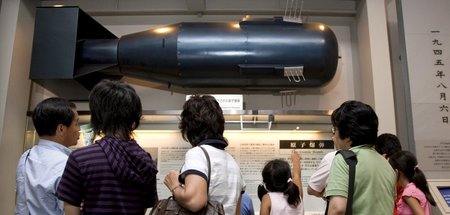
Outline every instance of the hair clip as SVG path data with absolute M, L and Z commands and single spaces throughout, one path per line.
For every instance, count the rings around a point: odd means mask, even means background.
M 264 182 L 260 184 L 259 183 L 259 187 L 264 188 L 265 191 L 270 192 L 267 188 L 265 183 Z

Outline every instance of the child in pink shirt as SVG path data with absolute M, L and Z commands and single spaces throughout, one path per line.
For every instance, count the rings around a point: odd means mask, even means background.
M 401 198 L 396 202 L 396 206 L 399 215 L 430 215 L 430 204 L 435 206 L 436 204 L 428 188 L 426 178 L 423 172 L 419 169 L 416 158 L 411 152 L 405 151 L 401 151 L 394 154 L 389 158 L 389 162 L 396 171 L 398 175 L 398 184 L 404 189 Z

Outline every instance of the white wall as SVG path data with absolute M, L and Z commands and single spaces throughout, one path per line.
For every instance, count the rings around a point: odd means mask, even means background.
M 399 19 L 400 14 L 397 13 L 398 7 L 396 4 L 396 0 L 385 0 L 386 4 L 386 8 L 390 48 L 391 58 L 392 74 L 394 94 L 395 113 L 397 128 L 397 135 L 402 145 L 402 149 L 408 150 L 410 139 L 412 140 L 412 123 L 408 117 L 412 113 L 409 107 L 410 101 L 409 84 L 408 82 L 407 73 L 402 70 L 402 64 L 406 64 L 406 58 L 402 59 L 402 48 L 404 43 L 403 32 L 399 27 L 400 22 Z
M 379 120 L 379 133 L 391 133 L 396 134 L 395 113 L 391 72 L 390 59 L 387 29 L 386 12 L 384 1 L 361 1 L 358 17 L 358 46 L 360 55 L 361 71 L 360 79 L 362 96 L 361 100 L 371 105 L 377 113 Z
M 14 185 L 15 187 L 14 178 L 15 174 L 14 167 L 18 156 L 21 150 L 16 150 L 19 145 L 15 145 L 16 151 L 15 153 L 10 153 L 9 147 L 14 143 L 7 143 L 3 134 L 7 134 L 4 130 L 7 128 L 5 127 L 6 121 L 6 103 L 8 95 L 8 91 L 10 76 L 13 47 L 16 28 L 17 16 L 19 9 L 20 2 L 12 0 L 4 0 L 0 12 L 0 47 L 2 47 L 2 51 L 0 53 L 0 188 L 2 191 L 2 195 L 0 195 L 0 208 L 4 208 L 6 213 L 13 214 L 14 196 Z M 13 157 L 10 155 L 16 155 Z
M 7 95 L 8 85 L 10 74 L 12 55 L 13 46 L 14 42 L 14 37 L 16 26 L 18 10 L 19 6 L 19 2 L 13 1 L 4 1 L 0 10 L 0 31 L 1 35 L 0 40 L 0 47 L 2 47 L 2 51 L 0 53 L 0 138 L 2 135 L 4 123 L 6 101 Z
M 3 214 L 13 214 L 15 202 L 15 170 L 19 156 L 23 152 L 23 148 L 25 133 L 26 115 L 29 99 L 30 82 L 28 78 L 31 55 L 31 50 L 32 38 L 34 27 L 34 10 L 39 1 L 35 0 L 20 1 L 14 0 L 4 0 L 0 14 L 0 46 L 2 50 L 0 53 L 0 71 L 2 71 L 0 77 L 0 101 L 2 102 L 0 108 L 0 117 L 1 121 L 0 130 L 0 189 L 2 193 L 0 196 L 0 207 Z

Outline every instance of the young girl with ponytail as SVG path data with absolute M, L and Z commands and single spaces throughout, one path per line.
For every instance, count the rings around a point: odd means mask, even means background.
M 268 214 L 277 215 L 277 214 L 284 215 L 304 215 L 304 204 L 302 200 L 303 195 L 301 179 L 300 155 L 294 149 L 291 154 L 291 158 L 293 165 L 291 174 L 289 163 L 281 159 L 270 160 L 265 166 L 262 172 L 263 184 L 258 187 L 258 196 L 261 201 L 260 211 L 260 215 L 270 215 Z
M 410 152 L 406 151 L 401 151 L 394 154 L 389 158 L 389 162 L 396 171 L 398 176 L 398 180 L 397 182 L 404 190 L 401 198 L 395 204 L 397 208 L 399 215 L 408 215 L 412 214 L 417 215 L 430 215 L 430 204 L 435 206 L 436 204 L 431 194 L 427 184 L 426 178 L 424 174 L 419 167 L 417 161 L 416 157 Z

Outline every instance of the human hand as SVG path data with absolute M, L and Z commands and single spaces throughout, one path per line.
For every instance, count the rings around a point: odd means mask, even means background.
M 294 164 L 300 164 L 301 158 L 300 154 L 295 150 L 293 149 L 291 152 L 291 160 L 293 163 Z
M 172 170 L 165 176 L 164 181 L 164 183 L 168 189 L 172 191 L 175 187 L 179 186 L 179 184 L 180 184 L 178 180 L 179 174 L 179 172 L 174 170 Z

